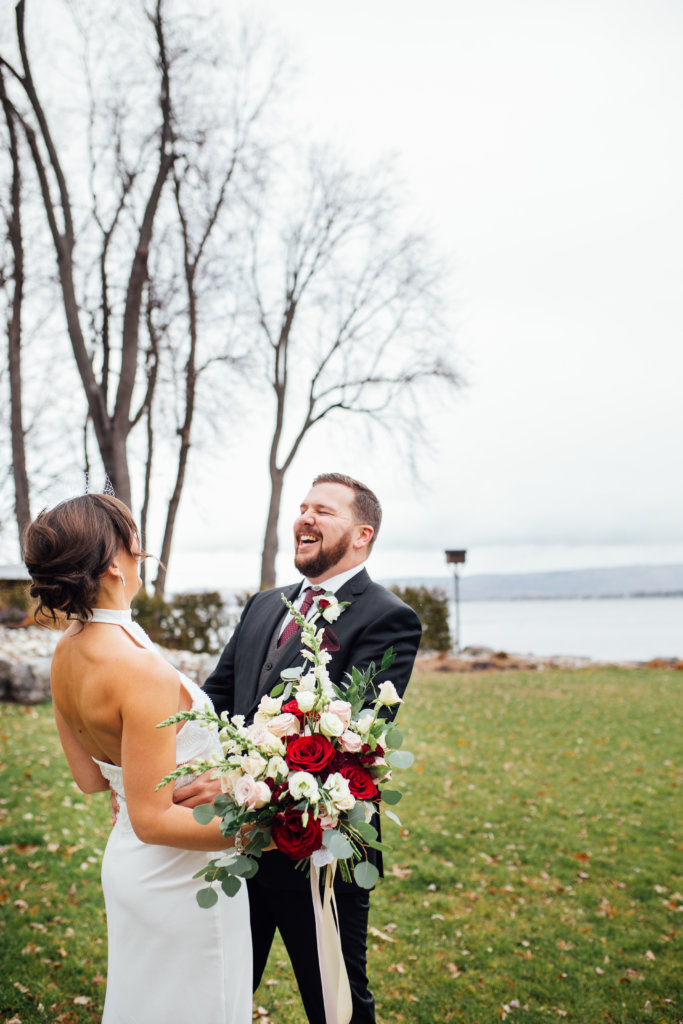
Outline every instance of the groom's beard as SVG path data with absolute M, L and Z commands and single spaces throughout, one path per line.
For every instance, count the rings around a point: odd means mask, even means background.
M 328 549 L 324 549 L 322 539 L 319 552 L 313 557 L 307 556 L 305 552 L 295 554 L 294 563 L 297 570 L 306 577 L 314 579 L 326 573 L 338 563 L 343 558 L 350 546 L 352 532 L 350 528 L 338 541 L 334 546 Z

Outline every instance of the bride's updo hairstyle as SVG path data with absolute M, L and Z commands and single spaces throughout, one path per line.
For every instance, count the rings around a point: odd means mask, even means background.
M 62 502 L 50 510 L 43 510 L 27 528 L 23 536 L 23 557 L 32 579 L 30 595 L 38 600 L 36 618 L 55 622 L 59 613 L 69 619 L 87 618 L 96 601 L 102 576 L 112 563 L 121 545 L 132 556 L 133 542 L 139 540 L 138 529 L 127 506 L 114 497 L 104 494 L 90 493 Z

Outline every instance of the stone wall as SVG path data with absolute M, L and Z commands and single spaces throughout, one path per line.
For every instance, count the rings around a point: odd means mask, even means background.
M 18 628 L 0 628 L 0 700 L 29 705 L 50 700 L 50 672 L 52 655 L 61 633 L 40 627 Z M 158 648 L 164 657 L 177 668 L 202 685 L 217 663 L 218 656 L 201 655 L 190 652 L 162 650 Z

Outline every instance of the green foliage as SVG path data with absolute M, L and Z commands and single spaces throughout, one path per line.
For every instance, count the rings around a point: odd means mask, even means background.
M 683 672 L 597 668 L 592 670 L 420 675 L 408 689 L 399 722 L 417 763 L 402 781 L 401 827 L 386 823 L 395 844 L 385 859 L 385 875 L 371 895 L 368 971 L 377 1001 L 377 1024 L 487 1024 L 504 1019 L 510 1024 L 643 1024 L 678 1024 L 683 1000 L 680 953 L 683 907 L 680 738 L 683 727 Z M 0 1022 L 17 1017 L 25 1024 L 97 1024 L 101 1018 L 106 970 L 106 927 L 99 873 L 110 824 L 107 794 L 84 797 L 71 782 L 48 705 L 32 708 L 0 704 L 0 977 Z M 284 947 L 277 938 L 256 1001 L 277 1024 L 301 1024 L 301 1001 Z M 234 874 L 220 884 L 232 890 L 240 880 Z
M 133 612 L 136 620 L 148 634 L 153 641 L 168 648 L 213 654 L 222 650 L 231 621 L 219 592 L 180 593 L 169 602 L 155 594 L 149 594 L 142 589 L 133 601 Z
M 16 626 L 26 623 L 29 613 L 33 608 L 36 602 L 31 598 L 28 591 L 29 585 L 28 581 L 8 580 L 0 580 L 0 625 Z
M 393 586 L 392 591 L 416 612 L 423 626 L 423 632 L 421 640 L 421 649 L 439 652 L 446 652 L 450 650 L 452 644 L 449 625 L 449 601 L 446 593 L 441 588 L 413 587 L 403 587 Z

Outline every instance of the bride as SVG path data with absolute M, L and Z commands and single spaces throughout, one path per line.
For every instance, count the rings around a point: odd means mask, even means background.
M 211 704 L 200 688 L 163 659 L 131 617 L 130 602 L 141 585 L 138 568 L 141 555 L 137 528 L 126 505 L 105 494 L 85 494 L 41 513 L 24 534 L 24 558 L 32 578 L 31 595 L 38 599 L 37 615 L 56 621 L 58 616 L 73 620 L 59 642 L 53 658 L 51 680 L 54 712 L 61 743 L 76 784 L 87 794 L 112 788 L 120 808 L 103 857 L 102 878 L 108 925 L 108 974 L 103 1024 L 248 1024 L 252 1016 L 252 963 L 247 886 L 243 886 L 234 898 L 221 897 L 211 909 L 199 909 L 195 899 L 198 883 L 192 876 L 208 862 L 206 854 L 234 845 L 220 834 L 218 819 L 200 826 L 189 809 L 175 804 L 170 784 L 156 792 L 157 783 L 178 764 L 221 751 L 217 733 L 191 721 L 158 730 L 157 724 L 177 711 Z

